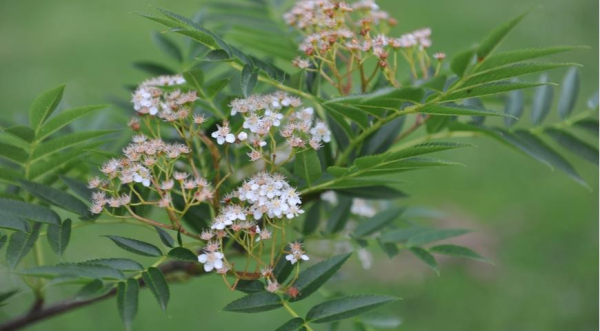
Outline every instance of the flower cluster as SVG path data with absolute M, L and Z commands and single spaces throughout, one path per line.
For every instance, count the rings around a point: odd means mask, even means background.
M 141 114 L 148 114 L 171 122 L 182 118 L 186 118 L 189 113 L 189 109 L 188 104 L 192 103 L 198 98 L 195 91 L 183 92 L 177 88 L 172 87 L 185 84 L 185 79 L 180 75 L 172 76 L 161 76 L 149 79 L 140 84 L 134 93 L 131 100 L 134 105 L 134 109 Z
M 174 167 L 175 161 L 191 152 L 188 146 L 178 143 L 167 143 L 160 139 L 150 139 L 142 134 L 132 137 L 132 143 L 123 149 L 124 158 L 119 159 L 113 158 L 103 164 L 100 170 L 108 179 L 104 181 L 97 177 L 91 179 L 88 184 L 89 188 L 102 190 L 94 196 L 91 211 L 96 214 L 101 213 L 105 205 L 116 208 L 128 205 L 131 200 L 131 192 L 134 192 L 133 184 L 138 183 L 155 191 L 159 194 L 160 198 L 156 203 L 159 207 L 166 208 L 171 207 L 170 191 L 174 188 L 175 181 L 179 182 L 181 191 L 190 200 L 200 202 L 211 198 L 213 193 L 207 181 L 200 177 L 190 178 L 189 173 L 165 171 Z M 126 188 L 129 192 L 125 194 L 121 193 L 121 188 Z M 107 198 L 106 193 L 110 193 L 113 197 Z
M 317 67 L 320 62 L 332 67 L 331 72 L 335 76 L 328 80 L 344 93 L 341 80 L 349 74 L 341 73 L 336 64 L 341 61 L 345 62 L 349 73 L 355 70 L 364 70 L 363 66 L 366 59 L 374 57 L 387 78 L 393 85 L 398 85 L 395 78 L 398 53 L 408 62 L 412 69 L 420 67 L 426 69 L 432 64 L 426 49 L 431 47 L 431 30 L 427 28 L 417 30 L 397 37 L 387 36 L 384 32 L 397 23 L 387 12 L 380 10 L 374 0 L 361 0 L 351 4 L 327 0 L 299 0 L 291 10 L 284 14 L 284 19 L 289 25 L 298 29 L 304 34 L 304 38 L 299 45 L 300 49 L 309 59 L 297 58 L 292 62 L 298 68 L 311 70 L 311 61 Z M 437 61 L 441 61 L 444 57 L 436 56 Z M 412 70 L 414 76 L 417 71 Z M 423 72 L 424 77 L 428 74 Z
M 277 92 L 263 95 L 257 94 L 244 99 L 235 99 L 230 103 L 231 115 L 241 114 L 244 118 L 242 129 L 237 135 L 233 134 L 227 123 L 225 123 L 212 133 L 213 138 L 217 139 L 217 143 L 222 144 L 226 142 L 230 143 L 249 140 L 252 151 L 249 155 L 254 162 L 262 157 L 261 149 L 267 145 L 266 139 L 273 128 L 278 128 L 279 135 L 285 138 L 291 147 L 302 148 L 308 145 L 314 149 L 319 149 L 322 143 L 328 143 L 331 139 L 331 132 L 325 123 L 314 119 L 314 109 L 309 107 L 298 109 L 302 104 L 300 99 L 289 95 L 283 92 Z

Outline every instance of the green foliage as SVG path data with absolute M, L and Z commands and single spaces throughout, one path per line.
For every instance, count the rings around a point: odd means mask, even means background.
M 29 252 L 33 247 L 38 238 L 41 226 L 41 223 L 36 222 L 31 228 L 31 230 L 27 232 L 14 232 L 10 237 L 8 245 L 6 252 L 6 259 L 10 268 L 14 269 Z
M 357 296 L 350 296 L 326 301 L 311 308 L 307 314 L 306 320 L 311 323 L 327 323 L 350 318 L 367 312 L 396 301 L 398 300 L 398 298 L 378 295 L 361 295 Z
M 306 298 L 316 291 L 336 273 L 351 255 L 349 252 L 348 254 L 338 255 L 310 267 L 300 273 L 294 285 L 298 288 L 300 294 L 295 298 L 290 298 L 290 301 L 297 301 Z
M 253 293 L 245 296 L 230 303 L 223 308 L 224 311 L 243 313 L 254 313 L 272 310 L 280 308 L 283 306 L 281 299 L 278 295 L 268 292 L 261 292 L 257 293 Z
M 141 241 L 124 237 L 111 235 L 105 236 L 110 239 L 118 246 L 123 249 L 139 255 L 148 256 L 152 256 L 156 257 L 158 256 L 162 256 L 161 250 L 157 247 L 151 244 Z
M 153 267 L 149 267 L 147 271 L 142 272 L 142 277 L 146 285 L 151 291 L 157 300 L 163 311 L 165 311 L 170 297 L 170 293 L 168 285 L 162 273 L 159 269 Z
M 48 229 L 47 233 L 49 244 L 52 249 L 58 256 L 62 255 L 68 245 L 71 234 L 72 221 L 70 219 L 66 219 L 59 225 L 48 225 Z
M 138 301 L 139 285 L 137 280 L 130 278 L 123 282 L 118 283 L 117 290 L 117 303 L 119 314 L 125 326 L 126 330 L 130 330 L 132 322 L 134 318 L 137 313 L 138 305 Z

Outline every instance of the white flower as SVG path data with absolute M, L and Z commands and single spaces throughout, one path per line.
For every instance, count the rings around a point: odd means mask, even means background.
M 369 217 L 373 217 L 377 213 L 376 209 L 369 205 L 366 200 L 358 198 L 354 198 L 353 201 L 351 208 L 351 213 L 360 216 Z
M 232 220 L 221 214 L 216 217 L 211 226 L 211 229 L 215 230 L 224 230 L 226 226 L 229 226 L 233 224 Z
M 247 133 L 242 131 L 242 132 L 239 133 L 237 137 L 240 141 L 244 141 L 248 138 L 248 134 Z
M 292 265 L 301 260 L 307 261 L 309 258 L 302 249 L 302 244 L 297 242 L 295 242 L 290 244 L 290 248 L 291 250 L 290 254 L 286 255 L 286 260 L 290 261 Z
M 283 114 L 268 110 L 266 111 L 265 112 L 265 119 L 271 122 L 273 126 L 278 127 L 281 125 L 281 121 L 283 118 L 284 117 Z M 289 101 L 287 104 L 289 105 Z
M 210 272 L 214 269 L 222 269 L 223 267 L 223 262 L 222 260 L 224 256 L 221 252 L 208 252 L 202 254 L 198 256 L 198 261 L 203 264 L 204 264 L 204 269 L 206 272 Z
M 235 141 L 235 135 L 231 133 L 230 134 L 230 129 L 227 122 L 225 122 L 223 126 L 221 126 L 217 124 L 218 130 L 212 133 L 211 136 L 216 139 L 218 144 L 221 145 L 226 142 L 230 143 L 234 143 Z
M 311 134 L 314 140 L 315 139 L 321 140 L 326 143 L 331 141 L 331 133 L 327 126 L 324 122 L 319 121 L 316 124 L 310 131 Z

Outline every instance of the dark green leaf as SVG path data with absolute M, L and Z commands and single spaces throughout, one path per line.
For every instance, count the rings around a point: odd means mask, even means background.
M 424 108 L 419 111 L 421 113 L 438 115 L 451 116 L 459 115 L 478 116 L 503 116 L 504 114 L 495 111 L 473 106 L 463 105 L 459 105 L 451 103 L 444 103 L 440 104 L 433 104 Z
M 527 131 L 519 130 L 515 133 L 537 157 L 543 160 L 554 168 L 561 170 L 574 180 L 589 189 L 589 187 L 576 171 L 570 163 L 538 137 Z
M 198 260 L 197 255 L 188 249 L 186 248 L 181 247 L 177 247 L 172 249 L 168 252 L 168 257 L 175 259 L 184 261 L 197 262 Z
M 169 75 L 173 75 L 176 73 L 171 69 L 166 67 L 161 64 L 156 63 L 148 61 L 140 61 L 132 63 L 134 67 L 148 74 L 154 76 Z
M 210 61 L 214 61 L 218 62 L 225 61 L 229 61 L 233 60 L 225 50 L 221 49 L 215 49 L 206 54 L 206 55 L 203 60 Z
M 465 87 L 488 83 L 510 78 L 516 77 L 532 73 L 568 66 L 577 65 L 573 63 L 535 63 L 519 63 L 496 68 L 473 75 L 468 78 L 462 86 Z
M 47 236 L 49 244 L 52 249 L 58 256 L 62 256 L 63 253 L 68 245 L 71 233 L 71 219 L 66 219 L 59 225 L 48 225 Z
M 160 270 L 154 267 L 150 267 L 148 270 L 142 273 L 142 277 L 147 287 L 149 287 L 151 291 L 157 300 L 163 311 L 165 311 L 169 300 L 170 294 L 169 288 L 164 276 Z
M 510 21 L 500 26 L 492 31 L 480 44 L 477 50 L 477 54 L 479 61 L 482 61 L 496 49 L 502 41 L 514 28 L 526 15 L 528 13 L 523 13 Z
M 124 282 L 119 282 L 117 289 L 117 303 L 119 314 L 125 326 L 126 330 L 130 330 L 132 322 L 137 312 L 138 304 L 138 300 L 139 284 L 136 279 L 131 278 Z
M 96 105 L 92 106 L 88 106 L 77 108 L 70 109 L 62 111 L 57 115 L 49 119 L 45 124 L 41 126 L 35 137 L 36 141 L 40 141 L 55 132 L 66 126 L 77 119 L 98 110 L 110 107 L 110 105 Z
M 333 211 L 327 222 L 326 228 L 328 233 L 333 234 L 331 233 L 336 233 L 342 230 L 346 224 L 350 215 L 350 210 L 352 203 L 352 199 L 348 198 L 340 199 L 339 203 Z
M 223 78 L 225 79 L 220 79 L 212 82 L 208 84 L 207 89 L 206 87 L 207 97 L 210 99 L 214 98 L 229 82 L 231 80 L 228 78 Z
M 62 98 L 65 86 L 66 85 L 62 85 L 44 92 L 35 99 L 30 107 L 29 116 L 30 125 L 33 130 L 37 131 L 40 127 L 49 117 L 56 109 Z
M 235 290 L 248 294 L 260 292 L 264 292 L 265 290 L 265 284 L 262 282 L 258 280 L 239 280 L 236 285 Z
M 27 145 L 32 142 L 35 137 L 35 131 L 33 131 L 30 127 L 21 125 L 16 125 L 6 128 L 2 128 L 1 127 L 0 132 L 4 132 L 9 134 L 19 139 Z
M 44 142 L 36 147 L 32 154 L 31 161 L 34 162 L 44 157 L 48 157 L 66 148 L 78 145 L 88 140 L 107 135 L 116 131 L 110 130 L 106 130 L 102 131 L 88 131 L 72 133 Z
M 92 197 L 93 189 L 88 188 L 86 184 L 80 181 L 64 176 L 60 176 L 61 180 L 75 193 L 81 198 L 82 198 L 86 201 L 90 201 Z
M 350 318 L 362 314 L 398 300 L 398 298 L 388 296 L 374 295 L 358 295 L 356 296 L 349 296 L 326 301 L 311 308 L 307 314 L 306 318 L 307 322 L 314 323 L 327 323 Z
M 174 246 L 175 241 L 167 231 L 159 227 L 155 226 L 154 227 L 158 234 L 161 241 L 165 246 L 173 248 Z
M 4 228 L 24 232 L 29 232 L 30 228 L 29 223 L 25 220 L 19 217 L 13 215 L 7 214 L 1 211 L 0 212 L 0 228 Z
M 22 164 L 26 162 L 28 158 L 28 153 L 24 150 L 18 147 L 0 142 L 0 156 L 17 163 Z
M 240 83 L 242 92 L 245 98 L 249 97 L 253 90 L 256 85 L 258 77 L 258 72 L 251 64 L 246 64 L 243 68 L 241 74 Z
M 33 221 L 50 224 L 59 225 L 61 221 L 59 217 L 55 212 L 48 208 L 16 200 L 12 200 L 0 198 L 0 209 L 2 213 L 24 218 L 33 220 Z
M 434 256 L 432 255 L 426 250 L 422 248 L 418 247 L 411 247 L 410 249 L 411 253 L 412 253 L 423 262 L 437 274 L 439 275 L 439 271 L 437 263 Z
M 455 257 L 467 258 L 484 262 L 490 262 L 483 257 L 472 250 L 466 247 L 454 245 L 439 245 L 430 248 L 428 252 L 439 254 L 447 255 Z
M 35 196 L 45 201 L 61 208 L 65 210 L 70 211 L 86 218 L 90 218 L 91 216 L 87 206 L 83 202 L 69 194 L 55 188 L 38 183 L 29 181 L 21 180 L 20 182 L 25 189 Z
M 540 57 L 582 48 L 578 46 L 553 46 L 555 47 L 541 48 L 534 48 L 526 49 L 497 53 L 487 58 L 486 61 L 481 64 L 478 69 L 481 71 L 500 66 L 515 63 Z
M 428 228 L 414 226 L 412 227 L 402 228 L 394 230 L 388 231 L 382 235 L 381 239 L 382 243 L 403 243 L 407 241 L 412 237 L 418 234 L 420 234 L 428 231 Z
M 79 264 L 88 264 L 105 266 L 113 268 L 118 270 L 125 271 L 140 271 L 144 269 L 141 264 L 133 260 L 125 258 L 106 258 L 102 259 L 98 259 L 88 260 Z
M 547 82 L 532 83 L 530 82 L 521 82 L 499 81 L 500 82 L 495 82 L 472 86 L 459 89 L 451 93 L 443 99 L 446 101 L 450 101 L 477 97 L 497 94 L 517 90 L 541 86 L 547 86 Z
M 53 266 L 49 265 L 32 267 L 21 272 L 25 275 L 45 278 L 68 277 L 74 277 L 86 279 L 97 279 L 101 278 L 110 279 L 115 279 L 119 280 L 125 278 L 121 271 L 104 265 L 97 265 L 86 263 L 62 263 Z
M 309 187 L 322 176 L 322 171 L 320 161 L 316 151 L 314 149 L 310 148 L 299 152 L 295 154 L 294 170 L 294 174 L 305 180 Z
M 16 294 L 20 292 L 20 289 L 13 289 L 15 290 L 11 290 L 0 292 L 0 307 L 6 305 L 5 301 Z
M 300 273 L 294 284 L 299 289 L 299 295 L 295 298 L 291 298 L 290 301 L 298 301 L 306 298 L 316 291 L 336 273 L 351 255 L 351 253 L 339 255 L 311 266 Z
M 552 106 L 553 92 L 553 87 L 550 85 L 541 85 L 535 89 L 535 93 L 532 105 L 531 120 L 534 125 L 540 125 L 549 113 Z M 543 74 L 540 78 L 539 82 L 542 84 L 545 84 L 549 82 L 549 78 L 547 74 Z
M 100 296 L 104 291 L 105 287 L 103 283 L 100 279 L 96 279 L 87 284 L 81 288 L 75 296 L 75 300 L 83 301 L 91 299 Z
M 278 295 L 268 292 L 260 292 L 247 295 L 230 303 L 222 309 L 226 311 L 244 313 L 254 313 L 272 310 L 282 307 L 281 299 Z
M 163 52 L 177 61 L 177 62 L 182 63 L 183 61 L 183 57 L 180 49 L 175 42 L 170 39 L 171 38 L 166 37 L 164 33 L 154 32 L 152 36 L 154 42 Z
M 599 132 L 599 123 L 597 119 L 582 119 L 584 120 L 576 121 L 575 125 L 589 132 L 598 136 Z
M 42 225 L 39 223 L 34 223 L 30 231 L 26 233 L 24 232 L 16 232 L 10 235 L 10 238 L 8 242 L 8 246 L 6 249 L 6 261 L 10 269 L 14 269 L 29 252 L 37 240 L 40 233 L 40 229 Z
M 302 231 L 303 235 L 309 235 L 313 233 L 318 229 L 321 219 L 321 208 L 322 204 L 321 201 L 316 201 L 311 207 L 306 214 L 304 222 Z
M 198 91 L 202 91 L 202 87 L 204 83 L 204 73 L 202 69 L 197 68 L 183 73 L 183 76 L 187 83 L 188 84 Z
M 345 196 L 366 199 L 373 199 L 377 200 L 384 199 L 395 199 L 407 197 L 407 196 L 404 192 L 385 186 L 365 186 L 360 188 L 335 189 L 335 192 Z
M 2 249 L 8 240 L 8 236 L 0 233 L 0 250 Z
M 566 119 L 570 115 L 574 108 L 576 103 L 580 85 L 580 78 L 578 70 L 576 67 L 574 67 L 569 69 L 569 70 L 565 76 L 561 85 L 561 93 L 558 102 L 558 110 L 560 115 L 562 119 Z
M 462 235 L 470 232 L 470 230 L 462 229 L 433 229 L 416 234 L 409 239 L 406 246 L 418 246 L 441 240 L 442 240 Z
M 599 153 L 598 148 L 582 140 L 566 131 L 558 129 L 551 128 L 547 128 L 544 132 L 566 149 L 595 164 L 598 165 L 599 161 Z
M 285 281 L 290 275 L 295 266 L 288 262 L 285 257 L 286 253 L 280 253 L 275 260 L 276 261 L 275 265 L 273 269 L 273 275 L 277 281 L 281 284 L 285 282 Z
M 475 49 L 468 49 L 470 50 L 463 51 L 459 53 L 455 56 L 451 62 L 450 67 L 451 69 L 457 76 L 462 77 L 465 73 L 468 67 L 472 63 L 475 53 Z
M 147 256 L 152 256 L 157 257 L 162 255 L 161 250 L 157 247 L 151 244 L 141 241 L 118 236 L 111 235 L 107 235 L 107 237 L 112 240 L 115 244 L 123 249 L 140 255 Z
M 370 218 L 360 223 L 356 228 L 353 234 L 354 237 L 358 238 L 362 238 L 382 229 L 400 216 L 404 210 L 403 208 L 393 208 L 388 210 L 381 212 Z
M 298 317 L 290 320 L 285 323 L 276 329 L 275 331 L 298 331 L 305 330 L 304 324 L 304 320 L 302 318 Z

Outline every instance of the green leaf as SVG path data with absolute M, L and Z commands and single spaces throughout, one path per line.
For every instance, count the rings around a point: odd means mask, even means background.
M 422 85 L 421 86 L 421 87 L 426 88 L 428 88 L 435 91 L 442 92 L 444 89 L 447 80 L 447 76 L 445 75 L 440 75 L 433 77 L 428 81 Z
M 354 237 L 358 238 L 362 238 L 372 234 L 380 230 L 398 218 L 403 212 L 405 208 L 394 208 L 381 212 L 370 218 L 360 223 L 356 228 L 353 234 Z
M 218 62 L 231 61 L 233 60 L 230 56 L 225 50 L 221 49 L 216 49 L 209 52 L 205 55 L 204 60 L 209 61 Z
M 558 110 L 560 115 L 562 119 L 566 119 L 570 115 L 573 110 L 576 103 L 580 85 L 580 76 L 577 68 L 575 67 L 569 69 L 569 70 L 565 76 L 561 85 L 561 93 L 558 102 Z
M 23 177 L 22 173 L 18 171 L 14 170 L 10 168 L 0 166 L 0 181 L 11 184 L 18 184 L 18 180 Z
M 314 203 L 311 207 L 306 214 L 302 230 L 302 234 L 306 236 L 311 234 L 315 232 L 318 228 L 321 220 L 321 212 L 322 202 L 319 200 Z
M 111 106 L 109 105 L 94 105 L 92 106 L 88 106 L 77 108 L 70 109 L 62 111 L 57 115 L 51 118 L 43 125 L 39 129 L 35 136 L 36 141 L 40 141 L 74 121 L 79 118 L 86 115 L 98 110 L 108 108 Z
M 574 123 L 574 124 L 579 127 L 597 136 L 599 135 L 599 123 L 597 119 L 583 119 L 581 120 Z
M 465 73 L 468 67 L 472 63 L 475 53 L 475 49 L 468 49 L 470 50 L 463 51 L 454 56 L 453 60 L 451 61 L 450 68 L 457 76 L 462 77 Z
M 553 87 L 550 85 L 541 85 L 535 89 L 534 98 L 532 104 L 531 116 L 531 120 L 534 125 L 540 125 L 549 113 L 552 106 L 553 92 Z M 547 74 L 543 74 L 540 78 L 539 82 L 542 84 L 547 84 L 549 81 L 549 77 Z
M 410 238 L 407 243 L 407 246 L 418 246 L 458 236 L 465 234 L 470 232 L 470 230 L 464 229 L 433 229 L 419 233 L 418 233 Z
M 258 280 L 239 280 L 236 285 L 235 290 L 248 294 L 260 292 L 264 292 L 265 290 L 265 284 L 262 282 Z
M 125 326 L 126 330 L 131 330 L 131 324 L 137 312 L 138 306 L 138 302 L 139 284 L 136 279 L 131 278 L 124 282 L 120 282 L 117 287 L 117 305 L 120 316 Z
M 192 86 L 195 90 L 200 91 L 202 91 L 202 87 L 204 83 L 204 73 L 202 69 L 197 68 L 183 73 L 183 76 L 187 83 Z
M 78 195 L 78 196 L 86 201 L 90 201 L 92 197 L 93 189 L 88 188 L 87 184 L 78 180 L 68 177 L 64 176 L 60 176 L 60 178 L 68 187 L 72 191 Z
M 65 210 L 70 211 L 86 218 L 91 218 L 92 216 L 89 211 L 87 206 L 82 201 L 63 191 L 42 184 L 29 181 L 21 180 L 22 187 L 38 198 L 61 208 Z
M 276 329 L 275 331 L 297 331 L 306 330 L 304 326 L 304 322 L 305 323 L 303 319 L 299 317 L 297 317 L 288 321 Z
M 2 128 L 0 132 L 7 133 L 14 137 L 18 138 L 21 141 L 27 145 L 28 145 L 32 142 L 35 137 L 35 131 L 33 131 L 30 127 L 22 125 L 16 125 L 6 128 Z
M 284 283 L 286 279 L 290 276 L 295 266 L 288 262 L 285 257 L 286 253 L 280 253 L 275 260 L 276 261 L 275 265 L 273 269 L 273 274 L 275 278 L 280 284 Z
M 34 223 L 32 227 L 30 232 L 14 232 L 10 237 L 6 253 L 6 260 L 11 270 L 15 268 L 24 257 L 26 256 L 33 246 L 38 238 L 41 226 L 41 223 Z
M 311 266 L 300 273 L 294 284 L 299 290 L 299 295 L 295 298 L 288 299 L 293 302 L 301 300 L 306 298 L 316 291 L 336 273 L 351 255 L 351 253 L 339 255 Z
M 98 297 L 99 296 L 104 293 L 105 286 L 101 280 L 95 279 L 87 284 L 81 288 L 75 296 L 75 299 L 79 301 L 83 301 Z
M 158 47 L 160 49 L 167 55 L 171 57 L 178 62 L 181 63 L 183 62 L 183 58 L 182 53 L 180 49 L 174 41 L 169 38 L 163 33 L 157 32 L 153 32 L 152 37 L 154 42 Z
M 254 313 L 272 310 L 282 307 L 281 299 L 278 295 L 268 292 L 260 292 L 247 295 L 230 303 L 223 308 L 224 311 L 236 312 L 241 313 Z
M 519 90 L 515 90 L 508 93 L 507 98 L 505 102 L 505 106 L 504 110 L 505 114 L 509 115 L 504 118 L 505 126 L 510 127 L 514 125 L 522 115 L 524 111 L 524 95 L 523 91 Z
M 514 28 L 528 13 L 523 13 L 515 18 L 493 30 L 480 44 L 477 50 L 478 61 L 482 61 L 495 50 L 504 39 Z
M 541 48 L 534 48 L 519 50 L 497 53 L 488 57 L 485 62 L 484 62 L 479 66 L 478 71 L 481 71 L 500 66 L 515 63 L 540 57 L 573 50 L 583 48 L 579 46 L 553 46 L 555 47 Z
M 32 181 L 44 176 L 48 176 L 52 174 L 60 173 L 64 173 L 63 167 L 66 167 L 74 161 L 90 152 L 97 152 L 92 149 L 98 147 L 106 143 L 106 139 L 102 141 L 98 141 L 82 145 L 79 145 L 64 152 L 56 154 L 50 157 L 41 158 L 30 166 L 29 177 L 28 179 Z
M 71 219 L 66 219 L 59 225 L 48 225 L 47 235 L 48 241 L 52 249 L 58 256 L 62 256 L 69 242 L 71 231 Z
M 105 266 L 113 268 L 118 270 L 125 271 L 141 271 L 144 269 L 141 264 L 133 260 L 125 258 L 104 258 L 102 259 L 96 259 L 90 260 L 80 263 L 84 265 L 88 264 Z
M 443 103 L 441 104 L 434 104 L 427 106 L 419 111 L 421 113 L 438 115 L 449 116 L 463 115 L 474 116 L 505 116 L 502 113 L 495 111 L 473 106 L 453 104 L 454 103 Z
M 155 257 L 162 256 L 161 250 L 157 247 L 151 244 L 141 241 L 133 239 L 118 236 L 110 235 L 105 236 L 110 239 L 118 246 L 123 249 L 140 255 L 147 256 L 151 256 Z
M 230 80 L 229 78 L 226 78 L 222 79 L 216 80 L 208 84 L 208 85 L 206 89 L 208 99 L 212 99 L 226 86 L 227 86 Z
M 28 222 L 22 218 L 9 214 L 7 214 L 0 210 L 0 228 L 4 228 L 24 232 L 29 232 L 30 229 L 29 222 Z
M 328 114 L 329 114 L 337 120 L 345 122 L 346 118 L 358 124 L 361 128 L 365 129 L 369 127 L 369 121 L 368 114 L 360 108 L 352 105 L 346 104 L 332 103 L 326 104 L 324 103 L 323 105 Z
M 394 230 L 388 231 L 382 235 L 380 239 L 382 243 L 403 243 L 407 241 L 412 237 L 418 234 L 425 232 L 429 230 L 428 228 L 414 226 L 412 227 L 402 228 Z
M 168 252 L 168 257 L 171 258 L 184 261 L 194 262 L 198 262 L 198 258 L 196 254 L 189 250 L 189 249 L 181 247 L 177 247 L 172 249 Z
M 443 99 L 446 101 L 458 100 L 502 93 L 517 90 L 541 86 L 548 86 L 547 82 L 532 83 L 530 82 L 519 82 L 501 81 L 497 82 L 489 83 L 467 87 L 459 89 L 451 93 Z
M 311 148 L 298 152 L 295 156 L 294 169 L 294 174 L 305 180 L 309 187 L 322 176 L 322 171 L 320 161 L 316 151 Z
M 62 85 L 55 88 L 49 90 L 43 93 L 36 98 L 33 102 L 30 108 L 29 115 L 30 125 L 33 130 L 37 131 L 40 127 L 56 109 L 62 98 L 65 86 L 66 85 Z
M 426 250 L 422 248 L 418 247 L 411 247 L 410 249 L 411 253 L 412 253 L 423 262 L 430 268 L 439 276 L 439 271 L 437 263 L 434 256 L 432 255 Z
M 306 321 L 312 323 L 327 323 L 350 318 L 373 310 L 398 300 L 398 298 L 388 296 L 374 295 L 359 295 L 355 296 L 348 296 L 323 302 L 311 308 L 307 314 Z
M 3 213 L 32 220 L 38 222 L 57 225 L 61 223 L 59 216 L 55 212 L 48 208 L 16 200 L 0 198 L 0 209 Z
M 31 161 L 34 162 L 44 157 L 48 157 L 65 149 L 82 143 L 88 140 L 106 135 L 115 132 L 114 130 L 105 130 L 103 131 L 90 131 L 78 132 L 62 136 L 43 143 L 37 146 L 32 154 Z
M 589 188 L 586 182 L 583 180 L 570 163 L 538 137 L 527 131 L 523 130 L 519 130 L 515 133 L 531 151 L 534 154 L 552 167 L 561 170 L 574 180 L 583 186 Z
M 524 75 L 542 71 L 545 71 L 566 66 L 573 66 L 578 64 L 570 63 L 538 63 L 534 62 L 532 63 L 519 63 L 496 68 L 478 73 L 469 77 L 461 87 L 465 87 L 499 81 L 505 79 Z
M 336 233 L 342 230 L 346 224 L 349 218 L 350 214 L 350 210 L 352 203 L 352 199 L 344 198 L 345 199 L 340 199 L 339 203 L 333 211 L 327 222 L 327 226 L 326 227 L 327 233 L 331 234 Z
M 28 153 L 24 150 L 18 147 L 0 142 L 0 156 L 17 163 L 22 164 L 26 162 L 28 157 Z
M 157 300 L 163 311 L 165 311 L 169 300 L 170 294 L 169 288 L 164 276 L 160 270 L 154 267 L 150 267 L 148 270 L 142 273 L 142 277 L 147 287 L 149 287 L 151 291 Z
M 440 245 L 429 248 L 429 252 L 439 254 L 447 255 L 455 257 L 466 258 L 489 263 L 489 261 L 483 257 L 472 250 L 466 247 L 454 245 Z
M 4 302 L 8 299 L 21 291 L 20 289 L 13 289 L 15 290 L 11 290 L 0 292 L 0 307 L 1 307 L 7 304 Z
M 171 69 L 166 67 L 161 64 L 156 63 L 148 61 L 138 61 L 133 63 L 133 67 L 153 76 L 173 75 L 176 73 Z
M 544 132 L 550 136 L 550 137 L 564 148 L 597 165 L 599 164 L 599 153 L 598 148 L 582 140 L 568 132 L 560 129 L 551 128 L 547 128 Z
M 2 249 L 8 240 L 8 236 L 0 233 L 0 250 Z
M 165 246 L 170 247 L 174 247 L 175 241 L 174 240 L 168 232 L 161 228 L 156 226 L 154 226 L 154 227 L 158 234 L 161 241 Z
M 258 72 L 251 64 L 246 64 L 243 68 L 240 81 L 241 87 L 242 92 L 245 98 L 249 97 L 253 90 L 256 85 L 258 77 Z
M 121 271 L 104 265 L 97 265 L 86 263 L 63 263 L 53 266 L 49 265 L 33 267 L 20 272 L 25 275 L 45 278 L 68 277 L 74 277 L 86 279 L 98 279 L 103 278 L 107 279 L 120 280 L 126 278 Z

